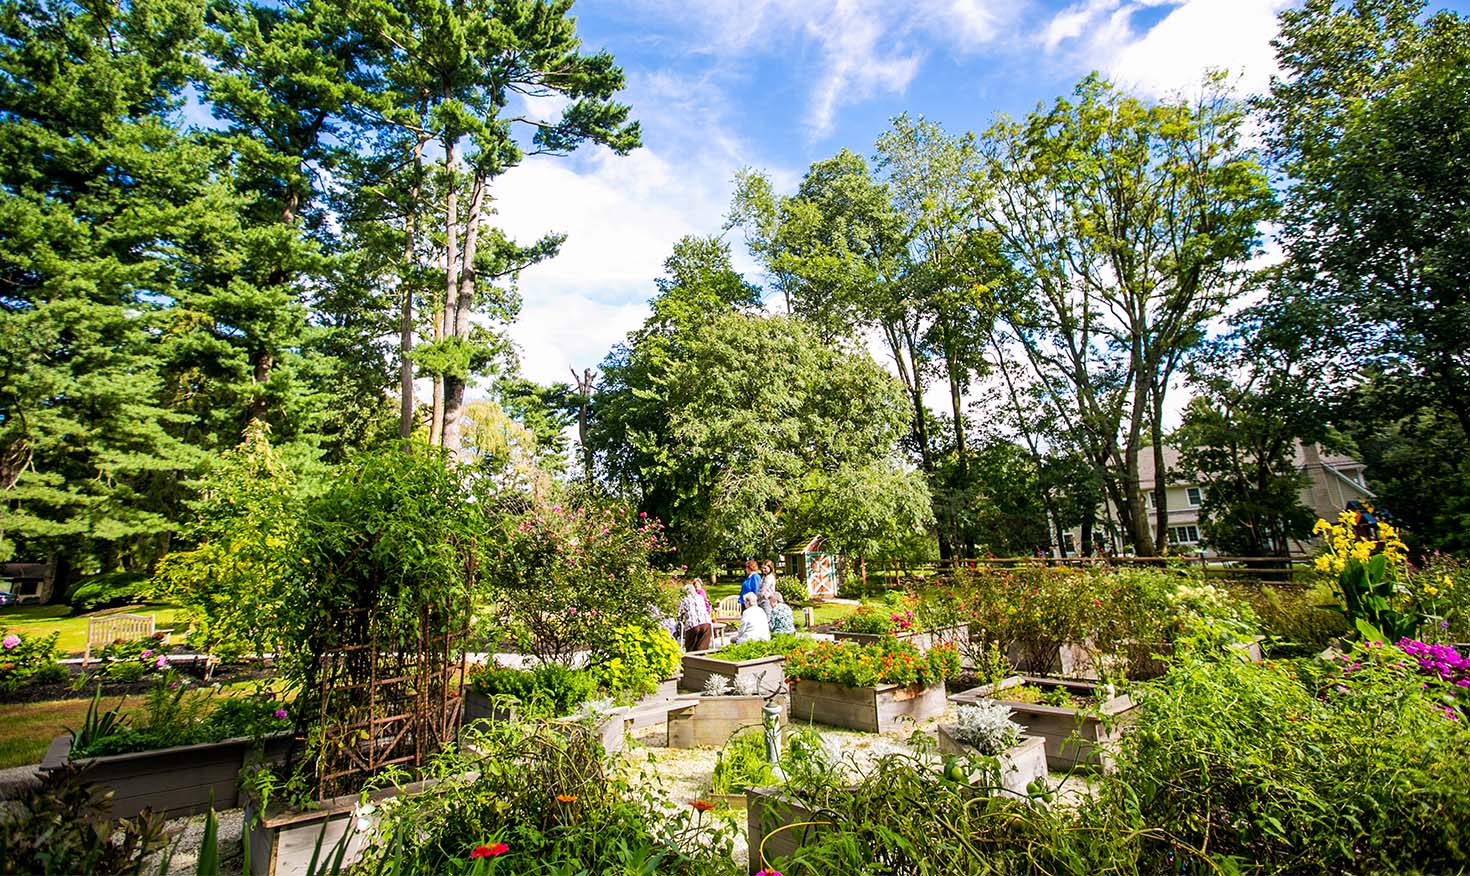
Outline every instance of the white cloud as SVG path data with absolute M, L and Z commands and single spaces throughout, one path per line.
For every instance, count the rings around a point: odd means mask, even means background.
M 874 0 L 708 0 L 694 4 L 680 0 L 642 0 L 641 5 L 661 18 L 676 22 L 693 31 L 691 53 L 714 55 L 730 66 L 771 54 L 793 59 L 809 86 L 805 123 L 810 137 L 818 140 L 831 132 L 837 112 L 845 106 L 887 94 L 903 94 L 926 60 L 928 46 L 946 46 L 958 54 L 971 54 L 993 44 L 1029 0 L 913 0 L 904 4 Z
M 1292 0 L 1086 0 L 1057 13 L 1040 31 L 1036 40 L 1048 51 L 1069 55 L 1074 67 L 1103 70 L 1118 85 L 1151 97 L 1165 97 L 1196 90 L 1208 70 L 1225 70 L 1239 94 L 1263 90 L 1276 68 L 1270 41 L 1277 34 L 1277 16 Z M 1140 32 L 1134 25 L 1134 17 L 1146 7 L 1171 6 L 1167 14 L 1153 26 Z

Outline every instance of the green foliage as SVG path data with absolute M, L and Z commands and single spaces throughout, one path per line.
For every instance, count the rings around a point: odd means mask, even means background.
M 727 645 L 706 655 L 711 658 L 736 662 L 778 655 L 786 655 L 810 642 L 809 638 L 796 634 L 775 634 L 767 641 L 749 641 Z
M 174 550 L 161 562 L 150 589 L 154 596 L 183 605 L 192 620 L 188 639 L 200 650 L 227 660 L 279 652 L 283 644 L 282 629 L 291 546 L 304 504 L 299 482 L 270 444 L 268 427 L 254 420 L 240 445 L 226 452 L 202 478 L 192 484 L 197 497 L 189 503 L 196 516 L 185 534 L 198 542 L 192 550 Z
M 462 753 L 444 753 L 435 762 L 430 775 L 439 781 L 432 793 L 377 804 L 382 818 L 355 873 L 370 874 L 387 865 L 392 873 L 467 873 L 473 848 L 503 842 L 509 849 L 497 859 L 500 871 L 535 876 L 586 876 L 609 873 L 667 873 L 673 876 L 735 876 L 730 826 L 685 806 L 673 804 L 657 792 L 657 780 L 651 776 L 624 776 L 610 768 L 591 733 L 533 724 L 502 723 L 471 731 Z
M 475 691 L 488 697 L 509 696 L 517 701 L 517 715 L 522 718 L 569 716 L 583 703 L 592 698 L 597 693 L 598 683 L 592 672 L 549 662 L 530 669 L 518 669 L 495 666 L 480 666 L 471 671 L 468 681 Z
M 1463 642 L 1470 641 L 1470 564 L 1458 557 L 1436 553 L 1427 558 L 1422 567 L 1416 569 L 1411 567 L 1406 584 L 1433 624 L 1429 624 L 1423 638 L 1440 641 Z
M 891 611 L 887 609 L 864 604 L 852 613 L 835 621 L 833 627 L 847 632 L 882 635 L 911 630 L 914 626 L 914 614 L 911 610 Z
M 100 687 L 82 729 L 73 733 L 72 758 L 105 756 L 220 741 L 240 737 L 259 738 L 268 734 L 282 732 L 291 728 L 283 703 L 267 692 L 235 697 L 219 697 L 216 689 L 198 689 L 184 676 L 170 670 L 157 679 L 145 696 L 144 707 L 131 723 L 117 717 L 123 701 L 107 713 L 95 714 Z
M 710 782 L 710 792 L 717 794 L 739 794 L 751 787 L 775 786 L 780 784 L 767 757 L 764 730 L 760 725 L 737 730 L 718 753 Z M 811 770 L 821 770 L 830 766 L 820 735 L 813 727 L 790 727 L 784 735 L 781 768 L 789 775 L 799 775 Z
M 68 588 L 64 598 L 76 614 L 121 606 L 140 601 L 148 577 L 139 573 L 117 571 L 82 579 Z
M 661 681 L 673 677 L 681 665 L 682 646 L 661 626 L 626 625 L 613 629 L 611 638 L 596 644 L 589 670 L 601 688 L 612 692 L 637 696 L 653 693 Z
M 67 729 L 72 741 L 72 750 L 85 750 L 99 741 L 125 731 L 128 720 L 127 716 L 119 714 L 124 700 L 119 700 L 117 706 L 105 711 L 99 711 L 102 690 L 99 684 L 86 713 L 81 727 L 76 730 Z
M 1449 719 L 1413 670 L 1400 667 L 1406 658 L 1392 649 L 1355 651 L 1352 669 L 1319 677 L 1313 669 L 1207 660 L 1188 653 L 1146 691 L 1118 759 L 1118 780 L 1104 786 L 1103 804 L 1137 809 L 1140 821 L 1181 842 L 1209 850 L 1222 861 L 1232 859 L 1241 872 L 1453 872 L 1467 866 L 1463 838 L 1470 773 L 1466 758 L 1470 737 L 1462 722 Z
M 0 652 L 0 691 L 13 692 L 28 683 L 41 681 L 43 675 L 56 665 L 59 653 L 55 645 L 60 633 L 55 632 L 45 635 L 25 635 L 13 634 L 6 631 L 3 640 L 3 648 Z
M 1335 639 L 1349 633 L 1349 626 L 1341 613 L 1327 610 L 1323 607 L 1335 603 L 1339 596 L 1332 584 L 1320 579 L 1313 579 L 1306 588 L 1265 586 L 1249 588 L 1241 597 L 1248 600 L 1255 615 L 1259 618 L 1261 632 L 1267 636 L 1271 653 L 1280 656 L 1308 656 L 1318 654 Z
M 145 676 L 163 671 L 168 667 L 167 650 L 161 644 L 161 633 L 151 638 L 131 640 L 116 640 L 103 647 L 97 656 L 102 665 L 100 672 L 106 680 L 127 683 L 136 682 Z
M 798 683 L 802 680 L 830 682 L 853 687 L 866 687 L 887 684 L 931 686 L 956 676 L 960 667 L 960 657 L 954 645 L 939 644 L 922 653 L 908 641 L 885 638 L 872 645 L 859 645 L 852 641 L 818 642 L 790 653 L 785 663 L 786 675 Z
M 806 584 L 795 577 L 782 575 L 777 577 L 776 586 L 777 591 L 788 606 L 799 607 L 806 605 L 810 601 Z
M 493 617 L 500 633 L 516 633 L 521 639 L 511 643 L 547 662 L 570 663 L 577 650 L 613 648 L 623 627 L 652 627 L 655 609 L 668 610 L 669 596 L 660 587 L 663 577 L 653 565 L 672 551 L 663 541 L 662 523 L 630 508 L 568 498 L 569 505 L 535 505 L 515 513 L 502 514 L 494 521 L 496 541 L 486 546 L 482 572 L 488 599 L 487 614 Z
M 112 820 L 110 793 L 99 794 L 93 786 L 86 784 L 84 772 L 68 766 L 49 774 L 39 786 L 27 790 L 0 810 L 0 874 L 7 876 L 137 876 L 145 856 L 166 846 L 162 822 L 145 813 L 133 819 Z

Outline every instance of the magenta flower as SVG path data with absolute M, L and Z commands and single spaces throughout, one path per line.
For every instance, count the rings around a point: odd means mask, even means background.
M 8 650 L 20 646 L 21 640 L 19 636 L 15 634 L 11 634 L 4 637 L 3 642 L 0 642 L 4 649 Z
M 164 669 L 168 664 L 168 659 L 166 655 L 159 655 L 154 663 L 156 669 Z
M 287 713 L 285 709 L 282 708 L 275 711 L 274 716 L 278 719 L 287 719 Z

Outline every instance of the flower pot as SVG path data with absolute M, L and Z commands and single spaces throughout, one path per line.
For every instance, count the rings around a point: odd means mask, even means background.
M 167 819 L 203 813 L 212 806 L 216 811 L 240 806 L 238 778 L 245 765 L 260 762 L 283 763 L 292 736 L 288 733 L 279 733 L 257 740 L 248 737 L 101 757 L 74 759 L 70 757 L 71 740 L 69 736 L 54 737 L 39 768 L 47 773 L 70 763 L 86 766 L 85 782 L 112 790 L 112 815 L 116 818 L 134 818 L 145 808 Z
M 939 716 L 945 711 L 945 691 L 942 683 L 926 687 L 891 684 L 868 687 L 852 687 L 826 682 L 803 680 L 792 682 L 790 696 L 791 719 L 802 722 L 814 722 L 870 732 L 888 732 L 902 728 L 901 717 L 918 721 Z
M 995 756 L 998 767 L 998 793 L 1023 798 L 1027 797 L 1027 787 L 1037 779 L 1046 780 L 1049 775 L 1044 737 L 1025 735 L 1018 744 Z M 956 737 L 956 726 L 941 724 L 938 728 L 938 749 L 940 754 L 985 756 L 971 746 L 959 741 Z
M 995 699 L 1006 703 L 1015 712 L 1015 720 L 1026 727 L 1028 735 L 1044 737 L 1048 767 L 1053 770 L 1067 770 L 1079 765 L 1096 766 L 1110 770 L 1112 762 L 1111 752 L 1121 732 L 1121 723 L 1135 704 L 1126 694 L 1112 697 L 1089 709 L 1016 702 L 1006 697 L 1006 690 L 1025 684 L 1037 685 L 1047 689 L 1062 687 L 1079 696 L 1098 697 L 1103 695 L 1102 686 L 1090 682 L 1031 676 L 1011 676 L 994 685 L 986 685 L 949 697 L 952 702 L 971 705 L 981 699 Z
M 926 651 L 936 644 L 953 644 L 963 652 L 968 644 L 968 624 L 959 624 L 925 631 L 911 630 L 885 634 L 863 633 L 835 630 L 832 634 L 835 640 L 851 640 L 863 645 L 877 644 L 886 638 L 909 642 L 922 651 Z
M 725 677 L 733 687 L 743 679 L 747 679 L 756 685 L 756 691 L 763 695 L 775 694 L 783 687 L 785 655 L 778 655 L 742 661 L 731 661 L 710 657 L 711 651 L 688 652 L 683 655 L 683 675 L 679 682 L 679 688 L 684 691 L 699 692 L 703 690 L 709 678 L 716 675 Z
M 734 733 L 744 728 L 762 725 L 766 698 L 761 696 L 725 696 L 715 697 L 701 696 L 692 698 L 698 702 L 696 707 L 677 713 L 671 713 L 668 720 L 668 744 L 670 748 L 723 747 Z M 788 710 L 785 698 L 778 696 L 775 700 L 781 709 L 784 727 Z

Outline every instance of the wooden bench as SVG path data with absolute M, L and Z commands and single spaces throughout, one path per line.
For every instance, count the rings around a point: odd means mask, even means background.
M 622 709 L 611 714 L 602 726 L 603 746 L 609 752 L 622 751 L 624 737 L 636 730 L 659 725 L 665 725 L 665 747 L 668 747 L 668 726 L 671 715 L 681 714 L 698 706 L 700 702 L 699 697 L 677 697 L 670 699 L 656 701 Z
M 89 664 L 94 649 L 100 650 L 117 641 L 135 641 L 152 638 L 159 632 L 168 633 L 168 630 L 155 630 L 155 615 L 116 614 L 100 617 L 88 618 L 87 638 L 83 659 L 83 667 Z

